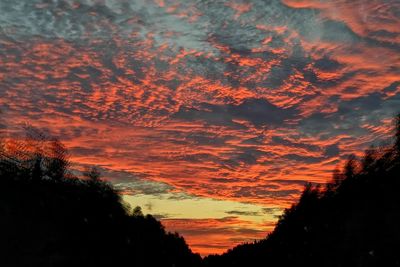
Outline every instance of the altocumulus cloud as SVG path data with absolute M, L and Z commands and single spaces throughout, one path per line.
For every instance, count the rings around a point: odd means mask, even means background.
M 28 121 L 59 136 L 72 151 L 71 160 L 86 165 L 96 164 L 104 168 L 105 176 L 128 193 L 159 196 L 176 192 L 177 200 L 190 195 L 286 207 L 298 196 L 306 179 L 320 184 L 329 179 L 332 168 L 340 161 L 339 153 L 345 155 L 386 139 L 391 117 L 398 111 L 400 92 L 400 62 L 399 15 L 400 5 L 398 1 L 345 1 L 335 2 L 278 0 L 268 1 L 199 1 L 35 0 L 2 0 L 0 6 L 0 107 L 10 135 L 17 134 L 20 125 Z M 196 224 L 236 222 L 232 217 L 223 222 L 210 220 Z M 225 238 L 220 235 L 221 242 L 237 242 Z M 261 236 L 261 233 L 248 233 L 247 237 Z M 222 248 L 227 246 L 217 242 L 212 246 Z M 207 245 L 191 240 L 200 248 Z M 195 234 L 195 230 L 188 231 L 187 235 Z M 228 234 L 233 229 L 222 229 Z M 227 212 L 241 211 L 230 208 Z M 253 226 L 243 223 L 244 228 Z

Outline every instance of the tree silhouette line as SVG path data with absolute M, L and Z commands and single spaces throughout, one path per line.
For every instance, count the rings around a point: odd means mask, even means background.
M 265 239 L 251 243 L 242 244 L 221 255 L 211 255 L 205 258 L 203 264 L 208 267 L 243 266 L 323 266 L 331 267 L 348 266 L 400 266 L 400 115 L 395 118 L 396 125 L 393 145 L 367 149 L 361 159 L 357 159 L 354 155 L 350 155 L 342 170 L 336 169 L 333 174 L 333 179 L 324 186 L 307 183 L 298 202 L 285 210 L 277 223 L 275 228 Z
M 71 171 L 67 151 L 62 143 L 31 127 L 28 127 L 26 141 L 2 140 L 0 151 L 0 266 L 12 267 L 27 266 L 55 267 L 88 266 L 149 266 L 172 267 L 201 266 L 201 257 L 191 251 L 183 238 L 179 234 L 166 232 L 162 224 L 151 215 L 144 216 L 139 206 L 131 211 L 127 205 L 122 203 L 120 194 L 111 185 L 100 178 L 100 172 L 95 168 L 85 170 L 82 177 L 78 177 Z
M 24 142 L 1 138 L 0 155 L 0 266 L 132 266 L 208 267 L 243 266 L 325 266 L 329 267 L 350 266 L 400 266 L 400 114 L 397 118 L 393 145 L 367 149 L 361 159 L 351 154 L 342 170 L 334 170 L 332 180 L 325 185 L 306 184 L 298 202 L 284 211 L 274 229 L 265 239 L 237 246 L 220 255 L 210 255 L 203 259 L 191 251 L 183 238 L 179 234 L 167 232 L 159 221 L 150 215 L 144 216 L 139 206 L 131 210 L 121 199 L 119 192 L 109 183 L 102 180 L 99 170 L 95 168 L 85 170 L 82 177 L 77 177 L 71 169 L 67 150 L 61 142 L 31 127 L 27 127 L 27 137 Z

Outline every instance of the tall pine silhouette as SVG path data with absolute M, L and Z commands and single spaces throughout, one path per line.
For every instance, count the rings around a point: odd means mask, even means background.
M 93 168 L 85 172 L 82 178 L 75 177 L 69 169 L 68 153 L 62 143 L 56 139 L 50 138 L 40 131 L 30 128 L 25 142 L 8 141 L 2 140 L 0 150 L 0 266 L 9 267 L 27 267 L 116 266 L 157 266 L 173 267 L 200 266 L 201 262 L 200 256 L 191 252 L 184 239 L 176 233 L 168 233 L 154 217 L 131 211 L 122 201 L 118 192 L 108 183 L 102 180 L 98 169 Z
M 345 266 L 400 266 L 400 195 L 398 191 L 400 187 L 400 116 L 397 115 L 393 146 L 377 148 L 372 147 L 366 151 L 363 157 L 359 160 L 353 155 L 349 157 L 342 171 L 335 169 L 332 181 L 323 188 L 310 184 L 306 185 L 298 203 L 286 210 L 278 222 L 274 231 L 263 240 L 238 246 L 221 255 L 212 255 L 204 258 L 204 265 L 209 267 L 240 266 Z
M 273 231 L 263 240 L 240 245 L 221 255 L 211 255 L 202 260 L 198 254 L 193 254 L 180 234 L 166 232 L 160 222 L 150 215 L 144 216 L 139 206 L 132 211 L 122 202 L 121 197 L 112 185 L 102 180 L 98 168 L 87 169 L 82 177 L 75 177 L 69 169 L 68 152 L 60 142 L 37 131 L 29 134 L 27 142 L 0 140 L 0 266 L 129 266 L 185 266 L 189 267 L 264 266 L 400 266 L 400 169 L 400 116 L 397 116 L 393 145 L 388 147 L 369 148 L 361 159 L 350 155 L 342 170 L 336 168 L 331 182 L 322 187 L 307 183 L 298 202 L 285 210 Z

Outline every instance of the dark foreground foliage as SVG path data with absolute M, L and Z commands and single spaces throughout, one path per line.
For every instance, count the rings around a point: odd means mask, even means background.
M 351 155 L 342 171 L 335 171 L 332 181 L 323 187 L 307 184 L 297 204 L 286 210 L 278 222 L 274 231 L 263 240 L 238 246 L 221 255 L 213 255 L 201 260 L 200 256 L 191 252 L 183 238 L 176 234 L 167 233 L 159 221 L 149 215 L 144 216 L 137 207 L 132 214 L 122 203 L 120 196 L 111 185 L 102 181 L 97 170 L 93 169 L 85 172 L 86 179 L 78 179 L 71 174 L 66 150 L 58 140 L 49 141 L 38 133 L 29 136 L 34 145 L 14 144 L 13 149 L 7 149 L 3 142 L 0 157 L 0 266 L 42 266 L 150 266 L 220 267 L 291 266 L 326 266 L 330 267 L 349 266 L 400 266 L 400 115 L 397 120 L 394 144 L 390 147 L 367 150 L 361 160 Z
M 144 216 L 137 207 L 132 214 L 122 203 L 119 195 L 111 185 L 99 179 L 99 173 L 95 170 L 86 171 L 87 179 L 78 179 L 69 172 L 67 154 L 61 143 L 56 140 L 48 140 L 43 136 L 36 134 L 29 137 L 29 142 L 16 144 L 12 150 L 6 148 L 3 141 L 0 162 L 0 266 L 9 267 L 30 266 L 34 267 L 108 266 L 183 266 L 199 266 L 201 262 L 200 256 L 192 253 L 181 236 L 166 232 L 160 222 L 150 215 Z
M 400 117 L 397 117 L 395 141 L 392 147 L 376 149 L 372 148 L 366 151 L 362 159 L 358 161 L 354 156 L 350 156 L 343 170 L 334 172 L 333 181 L 329 183 L 323 188 L 309 184 L 305 188 L 298 203 L 285 211 L 281 217 L 274 231 L 264 240 L 238 246 L 220 256 L 216 255 L 210 256 L 204 259 L 204 265 L 209 267 L 240 266 L 336 266 L 358 266 L 362 267 L 375 266 L 400 266 Z

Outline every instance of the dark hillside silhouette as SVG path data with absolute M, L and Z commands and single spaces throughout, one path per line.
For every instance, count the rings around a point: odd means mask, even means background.
M 144 216 L 138 207 L 132 213 L 123 205 L 119 194 L 110 184 L 101 180 L 98 170 L 92 169 L 85 172 L 85 179 L 78 179 L 68 170 L 69 164 L 67 151 L 58 140 L 52 139 L 33 129 L 28 129 L 28 139 L 24 142 L 6 143 L 2 141 L 0 161 L 0 266 L 8 267 L 31 266 L 46 267 L 55 266 L 157 266 L 174 267 L 199 266 L 201 262 L 200 256 L 191 252 L 183 238 L 177 234 L 167 233 L 159 221 L 149 215 Z
M 359 161 L 351 154 L 342 171 L 335 170 L 332 182 L 328 183 L 324 188 L 310 184 L 306 185 L 298 203 L 285 211 L 278 222 L 274 230 L 266 239 L 252 243 L 240 245 L 221 255 L 214 255 L 204 258 L 204 265 L 210 267 L 239 266 L 366 266 L 400 266 L 400 118 L 400 114 L 396 119 L 395 141 L 392 147 L 376 149 L 372 147 L 366 151 L 364 157 Z

